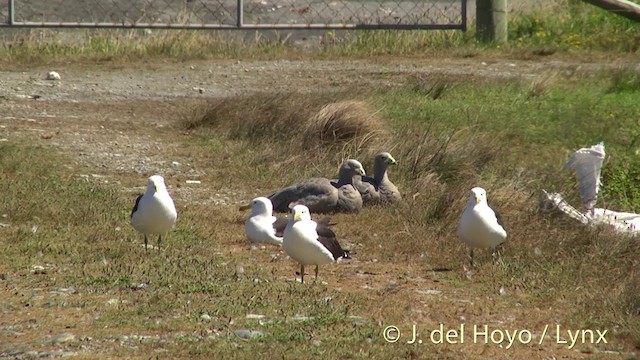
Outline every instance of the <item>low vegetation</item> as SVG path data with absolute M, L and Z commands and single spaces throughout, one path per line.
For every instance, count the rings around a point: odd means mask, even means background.
M 389 171 L 406 198 L 401 206 L 365 208 L 359 215 L 336 215 L 336 230 L 345 245 L 356 253 L 356 260 L 322 268 L 320 278 L 328 285 L 292 282 L 296 265 L 273 250 L 248 250 L 241 227 L 246 215 L 232 207 L 179 203 L 180 219 L 162 249 L 145 253 L 127 220 L 134 195 L 123 196 L 117 188 L 93 184 L 47 148 L 24 144 L 1 144 L 2 200 L 4 250 L 0 267 L 3 281 L 16 285 L 32 315 L 53 310 L 57 318 L 37 320 L 40 337 L 52 336 L 46 330 L 67 324 L 75 334 L 91 336 L 90 346 L 124 356 L 142 356 L 150 346 L 186 356 L 248 356 L 256 351 L 301 356 L 357 357 L 422 356 L 434 353 L 444 357 L 467 352 L 462 348 L 387 344 L 380 334 L 385 325 L 420 323 L 426 325 L 507 322 L 509 328 L 526 328 L 539 335 L 545 323 L 573 329 L 607 329 L 609 345 L 581 346 L 580 351 L 608 350 L 629 351 L 640 346 L 639 260 L 640 242 L 605 228 L 588 228 L 559 215 L 539 211 L 540 189 L 559 191 L 578 207 L 574 176 L 560 167 L 573 149 L 604 140 L 609 156 L 603 171 L 603 196 L 609 208 L 640 212 L 637 190 L 637 135 L 638 104 L 636 87 L 617 71 L 594 74 L 558 74 L 541 79 L 475 79 L 463 82 L 455 77 L 414 78 L 405 85 L 363 93 L 279 93 L 268 96 L 244 95 L 201 104 L 183 118 L 183 155 L 214 171 L 209 183 L 220 183 L 246 195 L 239 202 L 310 175 L 333 175 L 340 160 L 349 155 L 363 160 L 368 169 L 374 152 L 388 149 L 401 163 Z M 465 247 L 457 240 L 454 229 L 471 187 L 479 184 L 488 189 L 490 204 L 502 211 L 510 237 L 500 264 L 493 264 L 488 252 L 480 252 L 478 269 L 468 270 Z M 35 289 L 74 289 L 73 297 L 61 302 L 44 301 Z M 350 146 L 364 134 L 384 133 L 383 138 L 367 137 L 366 146 Z M 263 336 L 241 341 L 247 329 L 259 330 Z M 319 119 L 329 119 L 321 132 L 308 124 Z M 501 348 L 489 346 L 485 352 L 499 356 Z M 75 321 L 85 314 L 93 314 L 91 322 Z M 126 336 L 148 336 L 143 344 Z M 114 340 L 123 346 L 117 350 L 109 346 Z M 428 299 L 420 291 L 437 293 Z M 176 141 L 168 131 L 166 141 Z
M 419 76 L 381 88 L 243 94 L 199 102 L 171 127 L 154 127 L 154 142 L 179 142 L 166 157 L 193 162 L 207 171 L 202 180 L 212 195 L 221 189 L 233 193 L 238 204 L 305 177 L 321 175 L 333 177 L 342 158 L 360 158 L 369 173 L 375 152 L 389 150 L 400 163 L 390 169 L 390 176 L 403 192 L 404 203 L 392 207 L 367 207 L 358 214 L 336 214 L 334 228 L 344 246 L 355 253 L 354 260 L 321 267 L 319 282 L 301 284 L 293 280 L 297 265 L 274 247 L 249 249 L 242 227 L 247 214 L 238 211 L 237 205 L 190 202 L 185 190 L 168 181 L 179 211 L 178 224 L 159 248 L 144 252 L 140 236 L 129 226 L 129 211 L 137 194 L 123 192 L 124 185 L 139 184 L 140 174 L 110 173 L 111 184 L 94 181 L 92 171 L 49 148 L 27 141 L 0 141 L 0 284 L 1 310 L 0 356 L 27 356 L 30 351 L 68 350 L 91 357 L 255 358 L 257 353 L 290 358 L 531 358 L 540 356 L 617 358 L 640 350 L 640 241 L 603 227 L 590 228 L 539 207 L 541 189 L 560 192 L 579 209 L 575 177 L 561 166 L 574 149 L 604 141 L 607 153 L 599 206 L 640 213 L 640 90 L 639 69 L 624 66 L 610 71 L 560 70 L 522 78 L 461 77 L 453 75 Z M 640 42 L 638 25 L 577 1 L 560 2 L 570 10 L 549 6 L 532 15 L 517 15 L 512 22 L 508 47 L 474 44 L 472 32 L 385 32 L 325 33 L 324 40 L 311 54 L 294 54 L 287 38 L 250 40 L 221 33 L 184 32 L 90 31 L 80 43 L 56 43 L 48 32 L 33 31 L 5 43 L 0 52 L 0 63 L 123 61 L 154 58 L 177 59 L 370 56 L 387 54 L 416 55 L 442 51 L 465 57 L 504 52 L 509 56 L 536 57 L 559 53 L 590 55 L 594 50 L 636 55 Z M 544 326 L 607 331 L 607 344 L 580 344 L 573 351 L 556 344 L 515 344 L 512 352 L 497 344 L 406 344 L 413 323 L 423 335 L 440 324 L 453 328 L 463 324 L 527 330 L 540 337 Z M 487 189 L 490 204 L 501 211 L 510 237 L 500 260 L 495 265 L 487 251 L 477 252 L 478 268 L 469 268 L 465 250 L 454 231 L 471 187 L 479 185 Z M 396 344 L 385 342 L 381 331 L 388 325 L 400 326 L 404 337 Z M 49 339 L 61 333 L 73 333 L 76 338 L 60 344 Z M 132 125 L 131 133 L 149 130 Z
M 615 234 L 608 228 L 588 229 L 561 216 L 541 212 L 538 206 L 542 189 L 560 192 L 579 209 L 581 204 L 573 174 L 561 167 L 575 148 L 605 141 L 608 157 L 603 170 L 603 186 L 600 203 L 612 209 L 640 212 L 640 197 L 636 196 L 640 178 L 634 169 L 640 168 L 639 124 L 640 105 L 632 99 L 637 95 L 631 70 L 621 69 L 594 74 L 580 73 L 543 75 L 532 79 L 498 80 L 480 78 L 462 81 L 455 77 L 416 78 L 404 86 L 387 88 L 374 93 L 351 95 L 380 109 L 379 114 L 392 127 L 392 138 L 364 148 L 351 148 L 348 155 L 370 160 L 378 150 L 389 149 L 402 165 L 391 169 L 393 178 L 404 189 L 406 204 L 391 211 L 384 209 L 370 210 L 377 217 L 390 217 L 389 221 L 402 235 L 374 227 L 385 238 L 399 237 L 391 249 L 375 256 L 392 262 L 401 260 L 427 268 L 447 268 L 460 262 L 461 251 L 453 231 L 470 188 L 478 184 L 488 189 L 491 204 L 502 210 L 511 238 L 503 266 L 483 268 L 478 281 L 488 287 L 503 284 L 513 291 L 526 294 L 531 306 L 558 306 L 565 309 L 562 317 L 576 327 L 601 326 L 626 323 L 623 333 L 637 345 L 640 309 L 634 295 L 638 289 L 638 240 Z M 285 157 L 298 151 L 301 142 L 288 142 L 293 136 L 256 138 L 255 133 L 237 129 L 252 129 L 263 118 L 253 116 L 253 110 L 243 105 L 242 97 L 214 100 L 236 109 L 230 113 L 244 121 L 232 122 L 235 131 L 215 133 L 201 121 L 205 116 L 196 118 L 201 127 L 193 135 L 242 141 L 248 139 L 259 144 L 278 144 L 270 155 L 274 161 L 285 161 Z M 286 166 L 309 170 L 291 173 L 270 173 L 264 191 L 317 172 L 319 165 L 325 174 L 332 174 L 345 152 L 330 152 L 331 145 L 324 145 L 329 155 L 319 158 L 310 169 L 307 156 L 289 159 Z M 250 96 L 257 108 L 270 108 L 269 118 L 279 119 L 281 128 L 294 128 L 314 117 L 313 109 L 297 112 L 297 107 L 272 105 L 273 96 Z M 288 95 L 287 103 L 299 103 L 307 110 L 308 94 Z M 206 114 L 218 114 L 217 107 L 207 104 L 202 107 Z M 330 103 L 336 99 L 324 93 L 317 101 Z M 368 238 L 367 252 L 380 243 Z M 426 254 L 425 262 L 416 259 L 415 254 Z M 338 98 L 351 99 L 340 92 Z
M 0 61 L 6 64 L 97 61 L 128 62 L 158 58 L 182 61 L 187 60 L 229 58 L 320 58 L 384 56 L 392 54 L 396 56 L 435 56 L 474 57 L 479 54 L 529 59 L 559 54 L 589 58 L 593 56 L 609 57 L 613 54 L 633 56 L 638 53 L 640 41 L 640 24 L 634 22 L 578 0 L 555 0 L 527 9 L 514 9 L 510 14 L 509 41 L 507 45 L 479 44 L 475 41 L 474 24 L 470 23 L 468 32 L 454 31 L 327 31 L 317 37 L 317 43 L 310 44 L 309 51 L 300 51 L 293 43 L 292 37 L 280 31 L 270 33 L 258 32 L 252 37 L 250 33 L 233 31 L 143 30 L 85 30 L 80 37 L 74 36 L 72 41 L 66 34 L 51 30 L 30 30 L 20 31 L 6 39 L 0 50 Z
M 59 332 L 71 332 L 78 337 L 65 348 L 79 350 L 76 344 L 117 356 L 148 356 L 148 350 L 168 351 L 173 356 L 203 357 L 250 356 L 258 352 L 320 358 L 457 357 L 483 349 L 483 356 L 503 356 L 505 349 L 492 345 L 452 346 L 389 344 L 381 337 L 386 325 L 433 327 L 463 323 L 527 329 L 539 337 L 545 325 L 577 329 L 608 330 L 607 345 L 580 344 L 579 352 L 632 351 L 640 345 L 640 304 L 637 299 L 640 242 L 603 228 L 587 228 L 560 215 L 540 212 L 538 202 L 541 189 L 559 191 L 578 207 L 574 176 L 560 167 L 573 149 L 604 140 L 609 157 L 603 170 L 603 198 L 611 209 L 640 212 L 637 190 L 639 104 L 636 89 L 623 69 L 618 72 L 556 74 L 537 79 L 467 79 L 445 76 L 412 79 L 403 85 L 366 92 L 255 94 L 212 100 L 187 112 L 176 127 L 183 134 L 176 140 L 175 129 L 166 129 L 166 141 L 182 141 L 180 154 L 211 170 L 207 183 L 237 191 L 240 203 L 306 176 L 334 174 L 342 157 L 358 157 L 369 170 L 372 157 L 378 150 L 390 150 L 400 164 L 390 169 L 392 178 L 402 189 L 405 201 L 399 206 L 365 208 L 360 214 L 335 214 L 336 230 L 345 246 L 356 252 L 356 260 L 321 268 L 320 283 L 299 284 L 293 281 L 296 265 L 273 248 L 249 250 L 241 227 L 246 216 L 234 206 L 188 203 L 179 188 L 170 189 L 178 199 L 179 221 L 161 248 L 144 253 L 140 238 L 127 223 L 134 194 L 122 195 L 119 186 L 103 186 L 78 175 L 91 169 L 73 168 L 48 148 L 26 144 L 0 143 L 1 199 L 3 246 L 0 273 L 9 290 L 7 310 L 29 306 L 29 312 L 12 319 L 15 331 L 26 331 L 43 341 Z M 491 204 L 503 213 L 510 239 L 499 263 L 493 264 L 488 252 L 479 252 L 477 269 L 468 269 L 465 249 L 453 231 L 471 186 L 485 186 Z M 517 343 L 522 359 L 550 350 Z M 365 146 L 351 146 L 364 134 L 384 132 L 384 137 L 369 139 Z M 321 132 L 308 125 L 319 118 L 326 120 Z M 258 330 L 262 336 L 243 341 L 249 330 Z M 20 336 L 7 339 L 3 344 L 20 344 Z M 56 348 L 45 342 L 41 349 Z

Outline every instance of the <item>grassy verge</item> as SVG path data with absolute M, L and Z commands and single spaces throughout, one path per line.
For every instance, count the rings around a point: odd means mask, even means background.
M 392 179 L 404 189 L 406 204 L 394 210 L 372 209 L 350 221 L 372 228 L 364 219 L 373 216 L 380 222 L 372 230 L 395 245 L 371 237 L 362 251 L 385 262 L 403 261 L 425 268 L 447 268 L 460 261 L 461 250 L 453 230 L 471 187 L 479 185 L 488 189 L 491 204 L 501 210 L 511 237 L 503 266 L 483 268 L 473 281 L 489 294 L 499 284 L 527 299 L 527 306 L 562 308 L 561 321 L 577 328 L 601 327 L 616 328 L 619 336 L 639 345 L 640 308 L 634 295 L 638 290 L 640 244 L 637 239 L 621 236 L 605 228 L 587 229 L 566 219 L 539 212 L 537 204 L 542 189 L 560 192 L 579 209 L 580 203 L 573 174 L 561 168 L 573 149 L 605 141 L 608 157 L 603 170 L 603 187 L 600 206 L 640 213 L 638 191 L 640 160 L 640 133 L 637 72 L 627 69 L 595 73 L 553 73 L 530 79 L 461 79 L 454 77 L 416 78 L 404 86 L 371 92 L 327 95 L 302 94 L 294 95 L 252 96 L 215 100 L 203 108 L 206 115 L 188 119 L 184 125 L 192 130 L 204 155 L 208 151 L 207 141 L 220 138 L 240 142 L 248 148 L 262 147 L 269 156 L 256 163 L 256 172 L 250 178 L 261 178 L 252 185 L 261 194 L 306 176 L 335 173 L 336 164 L 346 155 L 370 160 L 377 151 L 389 150 L 402 164 L 392 170 Z M 298 156 L 301 145 L 308 146 L 295 134 L 271 135 L 283 129 L 299 129 L 299 124 L 307 121 L 314 108 L 308 105 L 311 98 L 321 103 L 354 99 L 370 104 L 365 118 L 376 112 L 391 129 L 392 137 L 360 147 L 348 147 L 349 141 L 308 147 L 317 160 L 309 164 L 308 157 Z M 281 122 L 269 122 L 273 127 L 256 132 L 250 131 L 266 118 L 278 118 Z M 288 96 L 288 103 L 305 104 L 299 109 L 272 100 Z M 260 162 L 286 166 L 258 167 Z M 242 105 L 247 98 L 252 99 L 253 108 Z M 226 122 L 228 114 L 243 120 Z M 218 109 L 234 108 L 220 116 Z M 453 284 L 461 280 L 454 277 L 446 279 Z M 416 259 L 416 254 L 423 254 L 425 261 Z
M 204 59 L 231 58 L 252 58 L 261 59 L 306 57 L 319 58 L 384 56 L 388 54 L 410 56 L 441 56 L 474 57 L 481 53 L 520 58 L 534 58 L 558 53 L 589 57 L 595 52 L 607 57 L 637 54 L 640 41 L 640 25 L 631 21 L 582 2 L 573 0 L 556 0 L 534 10 L 510 13 L 509 44 L 504 46 L 492 44 L 486 45 L 475 43 L 473 25 L 468 32 L 450 31 L 385 31 L 325 32 L 310 44 L 310 51 L 300 52 L 289 37 L 278 31 L 264 37 L 259 33 L 252 37 L 240 32 L 215 31 L 211 32 L 195 31 L 90 30 L 77 32 L 72 37 L 68 31 L 62 35 L 52 30 L 36 30 L 20 32 L 8 39 L 0 49 L 0 60 L 5 64 L 98 61 L 137 61 L 141 59 L 170 58 L 178 61 Z

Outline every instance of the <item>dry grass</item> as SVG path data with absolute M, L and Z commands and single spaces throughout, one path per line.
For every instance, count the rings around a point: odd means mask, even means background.
M 390 209 L 376 207 L 363 210 L 364 214 L 350 219 L 348 238 L 358 238 L 363 250 L 359 250 L 360 259 L 366 261 L 374 259 L 395 264 L 404 263 L 417 267 L 412 270 L 425 275 L 433 270 L 452 269 L 455 275 L 444 275 L 453 282 L 463 281 L 466 275 L 484 291 L 493 292 L 502 287 L 531 306 L 557 306 L 553 316 L 560 322 L 576 328 L 615 327 L 617 335 L 637 345 L 639 340 L 636 328 L 640 321 L 640 307 L 632 294 L 638 285 L 638 258 L 640 250 L 637 239 L 625 237 L 603 228 L 589 229 L 566 219 L 539 212 L 538 208 L 541 183 L 550 186 L 576 200 L 573 177 L 567 172 L 538 178 L 541 164 L 534 164 L 528 169 L 519 162 L 530 157 L 527 144 L 518 139 L 510 139 L 509 132 L 491 133 L 474 126 L 443 132 L 441 126 L 408 122 L 395 128 L 385 142 L 375 143 L 373 148 L 343 152 L 339 155 L 370 159 L 375 151 L 388 150 L 399 160 L 400 166 L 390 169 L 392 179 L 403 189 L 404 203 Z M 466 202 L 469 189 L 480 184 L 488 190 L 490 204 L 502 212 L 510 238 L 503 254 L 504 263 L 494 267 L 487 252 L 481 252 L 481 269 L 468 273 L 464 264 L 466 249 L 460 244 L 453 231 Z M 228 122 L 236 126 L 229 133 L 256 137 L 256 132 L 246 130 L 260 128 L 253 120 L 269 128 L 258 132 L 259 136 L 285 131 L 303 120 L 289 114 L 323 114 L 310 109 L 304 95 L 302 100 L 292 101 L 290 97 L 270 98 L 269 105 L 259 110 L 278 108 L 271 101 L 285 99 L 280 105 L 288 115 L 273 116 L 274 112 L 267 111 L 264 118 L 254 117 L 253 110 L 235 99 L 227 100 L 230 107 L 225 110 L 244 122 Z M 446 96 L 460 82 L 456 79 L 438 78 L 428 83 L 412 81 L 406 87 L 434 102 Z M 518 86 L 524 98 L 538 98 L 548 96 L 562 82 L 559 73 L 548 73 Z M 267 180 L 269 188 L 276 188 L 308 174 L 304 172 L 277 181 Z M 292 136 L 269 138 L 287 152 L 293 148 L 288 141 Z M 328 136 L 334 143 L 321 142 L 324 146 L 340 149 L 345 139 L 339 136 Z M 314 120 L 313 135 L 315 139 L 328 139 L 317 135 L 322 123 Z M 555 145 L 537 149 L 541 153 L 558 153 Z M 331 167 L 318 166 L 313 171 L 334 171 Z M 334 157 L 318 157 L 315 162 L 322 163 Z M 308 158 L 301 159 L 292 166 L 301 166 Z M 377 220 L 373 227 L 367 220 L 373 217 Z M 545 319 L 530 320 L 541 324 Z M 361 97 L 351 103 L 361 104 Z M 349 100 L 343 100 L 340 104 L 350 104 Z M 354 230 L 361 226 L 368 231 Z M 377 236 L 368 236 L 373 231 Z
M 106 61 L 127 62 L 169 58 L 180 61 L 197 59 L 278 58 L 324 58 L 329 57 L 368 58 L 372 56 L 412 56 L 441 58 L 445 55 L 449 57 L 474 57 L 481 53 L 485 56 L 528 59 L 552 56 L 575 60 L 576 56 L 585 59 L 595 57 L 608 60 L 613 52 L 634 61 L 639 49 L 640 29 L 636 23 L 580 1 L 554 0 L 536 4 L 526 11 L 510 13 L 509 26 L 509 45 L 480 44 L 475 41 L 475 25 L 471 23 L 468 31 L 433 30 L 429 31 L 416 30 L 328 31 L 305 43 L 303 52 L 291 39 L 291 33 L 275 31 L 266 36 L 264 30 L 253 34 L 239 31 L 223 31 L 153 30 L 149 32 L 136 29 L 112 29 L 88 30 L 72 34 L 44 29 L 18 31 L 5 38 L 0 50 L 0 63 L 9 66 L 21 66 L 39 63 L 62 63 L 90 61 Z M 178 18 L 177 23 L 188 22 L 189 19 Z
M 207 104 L 197 107 L 184 120 L 184 125 L 188 130 L 201 129 L 212 131 L 211 135 L 221 133 L 232 139 L 268 144 L 288 154 L 292 154 L 301 150 L 310 151 L 317 151 L 322 148 L 329 149 L 346 149 L 357 153 L 373 147 L 379 147 L 389 136 L 389 129 L 370 105 L 356 96 L 347 100 L 343 100 L 348 92 L 299 93 L 261 93 L 209 100 Z
M 533 358 L 543 356 L 574 358 L 619 358 L 600 350 L 611 350 L 629 354 L 640 348 L 640 305 L 638 298 L 640 243 L 604 228 L 589 228 L 537 209 L 540 184 L 547 181 L 565 195 L 574 191 L 571 173 L 545 173 L 554 167 L 533 162 L 538 157 L 561 163 L 574 145 L 542 144 L 506 131 L 491 131 L 481 125 L 447 126 L 457 119 L 445 112 L 420 118 L 409 110 L 456 109 L 455 96 L 461 96 L 471 112 L 483 117 L 488 96 L 508 114 L 516 114 L 524 105 L 513 98 L 534 101 L 553 95 L 558 100 L 557 83 L 550 82 L 532 99 L 528 83 L 520 88 L 509 83 L 504 91 L 513 96 L 500 103 L 493 84 L 475 84 L 477 92 L 450 86 L 420 88 L 398 94 L 289 93 L 243 95 L 217 100 L 188 113 L 180 125 L 191 130 L 176 136 L 175 127 L 154 129 L 153 143 L 180 143 L 179 150 L 155 147 L 167 157 L 203 170 L 200 179 L 207 193 L 204 199 L 193 199 L 186 186 L 176 186 L 180 176 L 167 180 L 180 214 L 176 229 L 169 234 L 163 249 L 143 253 L 140 236 L 128 225 L 128 212 L 135 195 L 78 179 L 77 172 L 94 170 L 65 167 L 74 160 L 54 155 L 52 150 L 23 143 L 2 144 L 0 155 L 0 211 L 11 226 L 1 228 L 3 249 L 0 270 L 7 319 L 1 326 L 29 336 L 0 333 L 0 349 L 71 349 L 89 357 L 146 357 L 157 354 L 186 358 L 255 358 L 257 353 L 295 358 L 344 358 L 367 359 L 404 358 Z M 368 169 L 372 155 L 379 150 L 389 150 L 400 163 L 390 169 L 390 177 L 402 190 L 405 202 L 393 207 L 367 207 L 358 214 L 335 214 L 335 228 L 343 244 L 357 253 L 354 260 L 320 268 L 320 283 L 300 285 L 292 280 L 297 266 L 277 249 L 249 250 L 241 227 L 247 214 L 238 212 L 236 203 L 215 205 L 202 201 L 215 192 L 234 191 L 238 204 L 305 176 L 334 174 L 339 158 L 356 155 Z M 511 351 L 494 344 L 418 345 L 385 343 L 380 332 L 386 325 L 396 325 L 408 333 L 412 323 L 424 329 L 422 334 L 442 323 L 448 328 L 488 324 L 491 328 L 526 329 L 539 337 L 545 325 L 559 324 L 567 329 L 607 329 L 609 345 L 579 345 L 575 351 L 549 341 L 542 346 L 517 344 Z M 487 250 L 478 252 L 478 268 L 468 269 L 465 249 L 453 231 L 472 185 L 483 185 L 488 191 L 490 204 L 502 212 L 510 236 L 500 263 L 494 265 Z M 141 186 L 141 176 L 103 168 L 102 172 L 128 186 Z M 402 114 L 371 109 L 381 97 L 401 102 Z M 51 336 L 64 332 L 73 332 L 78 338 L 63 345 L 42 344 Z M 248 341 L 235 336 L 236 329 L 260 329 L 266 336 Z M 555 107 L 551 112 L 570 122 L 585 124 L 582 118 L 562 117 L 574 109 Z M 77 131 L 100 131 L 95 123 L 81 119 Z M 33 264 L 45 264 L 47 273 L 38 275 L 29 272 Z M 130 132 L 148 137 L 148 128 L 133 126 Z M 145 122 L 158 115 L 140 112 L 136 121 Z M 152 340 L 123 339 L 121 335 L 148 335 Z M 384 134 L 380 142 L 366 141 L 369 133 Z M 75 287 L 77 294 L 56 295 L 62 288 Z M 529 118 L 509 117 L 518 127 Z M 487 118 L 497 122 L 495 109 L 489 108 Z M 92 105 L 71 104 L 89 113 Z M 130 107 L 105 107 L 125 113 Z M 537 115 L 542 123 L 548 114 L 541 110 Z M 295 134 L 294 129 L 308 128 L 309 133 Z M 249 314 L 265 315 L 263 319 L 250 318 Z M 320 152 L 302 152 L 307 146 Z M 578 96 L 581 105 L 590 97 Z M 532 146 L 540 151 L 531 157 Z M 365 147 L 352 145 L 365 140 Z M 205 312 L 211 320 L 200 319 Z

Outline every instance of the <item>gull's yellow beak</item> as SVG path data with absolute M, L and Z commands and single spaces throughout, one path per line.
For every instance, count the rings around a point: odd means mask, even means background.
M 397 164 L 397 162 L 393 157 L 389 156 L 388 161 L 389 164 L 393 164 L 393 165 Z
M 480 203 L 480 202 L 482 198 L 480 195 L 476 195 L 475 198 L 477 204 Z
M 251 207 L 250 205 L 246 204 L 247 205 L 243 205 L 239 207 L 239 211 L 244 211 L 250 209 Z
M 158 192 L 158 188 L 156 184 L 154 184 L 154 191 L 157 192 Z
M 362 176 L 366 176 L 366 173 L 364 169 L 360 168 L 358 168 L 357 171 L 358 174 Z
M 294 220 L 297 221 L 301 220 L 301 218 L 302 218 L 300 213 L 295 213 L 294 216 Z

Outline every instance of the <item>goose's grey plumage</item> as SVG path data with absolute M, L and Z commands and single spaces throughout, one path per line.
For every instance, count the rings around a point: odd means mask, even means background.
M 339 178 L 337 181 L 326 178 L 319 177 L 309 178 L 297 183 L 277 191 L 269 196 L 269 198 L 273 204 L 273 210 L 280 212 L 289 212 L 292 205 L 298 204 L 305 205 L 311 212 L 318 213 L 341 212 L 352 212 L 359 211 L 362 207 L 362 198 L 357 190 L 353 185 L 353 179 L 355 175 L 365 175 L 365 172 L 360 162 L 354 159 L 347 159 L 341 165 L 339 171 Z
M 396 186 L 389 180 L 387 172 L 388 166 L 397 164 L 397 162 L 389 152 L 381 152 L 376 155 L 374 159 L 374 177 L 363 176 L 354 180 L 354 185 L 360 193 L 365 205 L 381 203 L 393 203 L 401 201 L 402 197 Z

